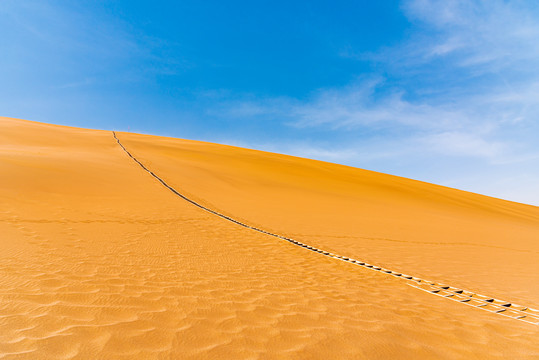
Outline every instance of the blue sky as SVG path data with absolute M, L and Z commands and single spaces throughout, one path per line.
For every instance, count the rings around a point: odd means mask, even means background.
M 0 115 L 89 128 L 114 129 L 217 142 L 335 162 L 431 182 L 539 206 L 539 4 L 535 1 L 463 1 L 437 0 L 367 1 L 125 1 L 0 1 Z

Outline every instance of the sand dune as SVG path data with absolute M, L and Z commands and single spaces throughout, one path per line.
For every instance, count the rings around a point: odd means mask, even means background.
M 501 297 L 512 297 L 516 301 L 538 303 L 539 297 L 537 258 L 539 254 L 539 208 L 379 173 L 327 163 L 213 144 L 132 134 L 120 134 L 122 141 L 136 157 L 185 194 L 199 202 L 242 221 L 349 257 L 359 257 L 368 262 L 426 278 L 437 278 L 485 293 L 497 294 Z
M 271 236 L 227 220 L 177 196 L 126 154 L 111 132 L 71 128 L 0 117 L 0 359 L 141 358 L 216 359 L 441 358 L 531 358 L 539 356 L 539 326 L 489 312 L 438 295 L 459 288 L 536 309 L 539 303 L 537 255 L 539 251 L 539 208 L 396 177 L 320 162 L 201 142 L 123 133 L 115 134 L 127 151 L 170 187 L 205 208 L 242 223 L 280 236 Z M 411 282 L 435 294 L 412 288 L 402 274 L 434 282 Z M 381 268 L 374 271 L 365 262 Z

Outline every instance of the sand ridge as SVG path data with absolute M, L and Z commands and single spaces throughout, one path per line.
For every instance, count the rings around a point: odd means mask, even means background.
M 114 138 L 127 155 L 164 186 L 176 195 L 194 205 L 225 220 L 232 222 L 238 225 L 288 242 L 311 251 L 339 260 L 365 267 L 372 270 L 391 275 L 409 282 L 408 285 L 426 292 L 436 295 L 487 311 L 532 324 L 539 325 L 539 310 L 483 295 L 470 291 L 443 284 L 439 284 L 434 282 L 380 267 L 365 262 L 328 252 L 281 235 L 275 234 L 259 228 L 246 224 L 208 208 L 190 199 L 169 185 L 161 178 L 151 171 L 128 151 L 121 142 L 114 131 L 112 133 Z

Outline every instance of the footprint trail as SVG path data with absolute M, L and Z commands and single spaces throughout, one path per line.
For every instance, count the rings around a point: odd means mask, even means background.
M 150 170 L 127 150 L 113 131 L 113 136 L 119 145 L 126 154 L 147 172 L 164 186 L 177 196 L 201 209 L 240 226 L 283 240 L 310 251 L 355 265 L 359 266 L 384 274 L 396 277 L 407 282 L 407 285 L 426 292 L 435 295 L 496 314 L 533 324 L 539 325 L 539 310 L 516 304 L 455 287 L 430 281 L 391 270 L 362 261 L 329 252 L 281 235 L 273 233 L 267 231 L 244 223 L 206 207 L 188 198 L 169 185 L 161 178 Z

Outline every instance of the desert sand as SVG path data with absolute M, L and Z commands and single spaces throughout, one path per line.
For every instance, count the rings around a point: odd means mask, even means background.
M 403 178 L 323 162 L 203 142 L 128 133 L 81 129 L 0 117 L 0 359 L 12 359 L 510 359 L 539 358 L 539 299 L 539 208 Z

